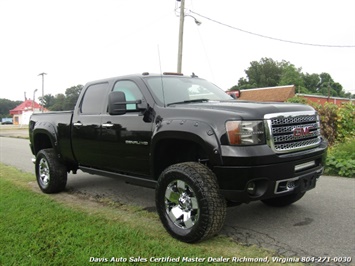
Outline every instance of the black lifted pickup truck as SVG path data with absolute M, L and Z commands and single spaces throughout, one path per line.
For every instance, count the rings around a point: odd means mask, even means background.
M 309 190 L 314 188 L 317 180 L 322 174 L 327 145 L 320 132 L 320 121 L 315 109 L 306 105 L 281 103 L 258 103 L 235 100 L 213 84 L 194 75 L 190 77 L 171 73 L 156 75 L 145 73 L 137 75 L 122 76 L 87 83 L 80 95 L 74 110 L 67 112 L 54 112 L 32 115 L 29 128 L 31 150 L 35 157 L 35 171 L 38 184 L 43 193 L 56 193 L 65 190 L 68 172 L 76 173 L 78 169 L 91 174 L 122 178 L 129 183 L 155 188 L 157 212 L 166 230 L 174 237 L 185 242 L 196 242 L 217 234 L 225 222 L 226 206 L 260 200 L 270 206 L 286 206 L 299 200 Z

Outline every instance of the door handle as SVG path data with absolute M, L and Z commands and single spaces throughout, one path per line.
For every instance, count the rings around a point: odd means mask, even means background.
M 83 124 L 79 121 L 76 122 L 75 121 L 73 125 L 76 127 L 81 127 Z
M 112 127 L 115 125 L 109 122 L 107 123 L 102 124 L 102 127 L 107 128 Z

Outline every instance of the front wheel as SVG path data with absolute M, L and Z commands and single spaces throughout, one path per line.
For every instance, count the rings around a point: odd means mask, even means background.
M 220 193 L 216 178 L 213 172 L 207 167 L 201 164 L 194 162 L 186 162 L 173 165 L 169 167 L 160 175 L 156 190 L 156 205 L 159 216 L 166 230 L 175 238 L 183 242 L 192 243 L 211 237 L 218 233 L 224 224 L 226 213 L 226 202 Z
M 67 171 L 65 165 L 60 162 L 56 155 L 55 151 L 51 148 L 52 149 L 44 149 L 39 151 L 36 157 L 35 169 L 37 182 L 42 192 L 49 194 L 56 193 L 60 192 L 64 190 L 67 182 Z
M 269 206 L 278 207 L 284 207 L 292 204 L 301 199 L 305 194 L 305 192 L 297 192 L 299 193 L 289 194 L 291 195 L 282 196 L 274 198 L 263 200 L 261 201 L 265 204 Z

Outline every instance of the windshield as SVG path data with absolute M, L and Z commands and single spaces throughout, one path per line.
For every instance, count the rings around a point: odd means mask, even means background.
M 155 98 L 159 104 L 164 105 L 168 105 L 173 103 L 194 102 L 201 100 L 202 101 L 213 100 L 211 101 L 232 100 L 234 99 L 227 94 L 221 89 L 213 84 L 205 80 L 197 78 L 181 77 L 182 76 L 174 77 L 166 77 L 147 77 L 146 80 L 149 87 Z

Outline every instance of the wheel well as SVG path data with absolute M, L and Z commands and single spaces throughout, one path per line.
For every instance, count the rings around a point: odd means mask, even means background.
M 48 148 L 52 148 L 53 147 L 49 137 L 45 134 L 39 133 L 40 134 L 36 134 L 34 140 L 34 149 L 36 155 L 40 150 Z
M 160 141 L 156 146 L 153 159 L 154 173 L 154 178 L 158 179 L 161 172 L 169 166 L 178 163 L 195 161 L 196 162 L 200 162 L 208 166 L 208 158 L 207 154 L 203 148 L 198 144 L 194 142 L 186 140 L 172 139 L 166 139 Z

